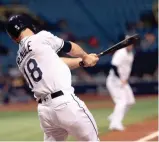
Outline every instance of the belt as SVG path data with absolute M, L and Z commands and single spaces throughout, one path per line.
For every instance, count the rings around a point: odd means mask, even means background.
M 64 95 L 62 91 L 59 91 L 51 94 L 51 98 L 53 99 L 60 96 Z M 39 99 L 38 103 L 42 103 L 42 101 L 43 100 Z M 45 98 L 44 99 L 45 101 Z

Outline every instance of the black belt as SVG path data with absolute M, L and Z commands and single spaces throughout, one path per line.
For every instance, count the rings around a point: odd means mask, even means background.
M 53 99 L 60 96 L 64 95 L 62 91 L 59 91 L 51 94 L 51 98 Z M 42 101 L 43 100 L 39 99 L 38 103 L 42 103 Z M 46 98 L 42 99 L 45 100 L 45 99 Z

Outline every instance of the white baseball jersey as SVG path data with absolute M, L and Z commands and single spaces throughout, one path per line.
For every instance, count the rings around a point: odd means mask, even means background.
M 126 48 L 122 48 L 124 49 L 121 49 L 115 52 L 114 54 L 111 62 L 113 66 L 114 65 L 117 66 L 118 72 L 120 76 L 121 79 L 124 80 L 128 80 L 129 77 L 131 72 L 133 60 L 134 60 L 134 56 L 133 52 L 128 52 Z M 114 71 L 111 70 L 110 72 L 113 74 L 112 72 Z
M 34 96 L 37 98 L 45 97 L 47 95 L 58 91 L 61 90 L 66 93 L 73 93 L 74 91 L 73 87 L 71 85 L 71 73 L 69 67 L 61 60 L 57 54 L 57 52 L 61 50 L 63 48 L 64 42 L 63 40 L 46 31 L 42 31 L 34 35 L 27 37 L 26 37 L 20 42 L 16 60 L 18 66 L 23 75 L 27 81 L 29 85 L 29 86 L 34 93 Z

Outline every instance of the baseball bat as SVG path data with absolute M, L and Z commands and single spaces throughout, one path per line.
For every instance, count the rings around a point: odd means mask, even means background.
M 140 38 L 138 34 L 136 34 L 131 36 L 130 36 L 127 38 L 114 45 L 109 48 L 98 54 L 96 55 L 99 57 L 103 56 L 110 53 L 114 52 L 118 50 L 126 47 L 132 44 L 138 43 L 137 42 Z M 82 61 L 79 63 L 82 68 L 84 66 L 84 64 Z

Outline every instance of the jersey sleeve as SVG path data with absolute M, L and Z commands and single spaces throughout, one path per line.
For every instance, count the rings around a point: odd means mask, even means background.
M 119 50 L 115 52 L 113 56 L 112 60 L 111 64 L 112 62 L 112 65 L 119 66 L 120 66 L 120 65 L 122 62 L 124 56 L 122 52 Z
M 47 39 L 51 46 L 54 51 L 55 49 L 56 54 L 57 53 L 63 48 L 64 44 L 64 40 L 56 36 L 55 36 L 49 32 L 47 32 Z
M 112 64 L 113 67 L 114 65 L 116 70 L 114 70 L 114 73 L 121 79 L 125 78 L 123 76 L 123 70 L 122 65 L 123 67 L 123 61 L 125 57 L 124 52 L 124 50 L 119 50 L 115 52 L 113 56 L 111 64 Z

